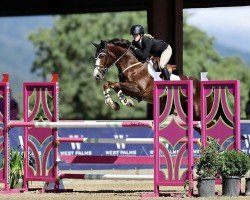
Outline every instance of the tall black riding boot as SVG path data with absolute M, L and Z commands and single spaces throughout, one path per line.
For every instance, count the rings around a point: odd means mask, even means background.
M 170 80 L 170 75 L 169 71 L 165 68 L 161 69 L 162 71 L 162 75 L 165 81 L 166 80 Z

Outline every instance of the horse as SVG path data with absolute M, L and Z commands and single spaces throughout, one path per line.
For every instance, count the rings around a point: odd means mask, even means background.
M 111 67 L 115 65 L 117 67 L 118 71 L 119 82 L 106 81 L 103 85 L 103 91 L 105 98 L 105 103 L 113 109 L 118 110 L 120 109 L 120 105 L 116 102 L 113 101 L 110 95 L 110 89 L 112 89 L 116 92 L 121 103 L 126 106 L 130 107 L 134 107 L 134 103 L 131 98 L 135 99 L 139 102 L 141 101 L 145 101 L 150 104 L 154 103 L 153 102 L 153 85 L 154 80 L 150 75 L 147 68 L 147 62 L 143 63 L 138 60 L 133 53 L 129 48 L 131 44 L 128 40 L 120 39 L 114 39 L 107 41 L 101 40 L 100 44 L 91 43 L 96 47 L 95 59 L 96 59 L 93 75 L 96 80 L 102 80 L 105 76 L 109 69 Z M 193 93 L 194 101 L 193 116 L 194 120 L 199 121 L 200 119 L 200 81 L 196 78 L 184 75 L 179 75 L 181 80 L 193 80 Z M 187 104 L 186 99 L 182 98 L 181 104 Z M 213 105 L 208 102 L 208 106 L 210 107 Z

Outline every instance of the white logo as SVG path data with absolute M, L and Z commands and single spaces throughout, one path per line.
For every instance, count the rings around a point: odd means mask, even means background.
M 125 149 L 126 143 L 124 143 L 118 142 L 117 144 L 116 142 L 117 149 Z M 114 137 L 116 139 L 123 139 L 124 137 L 124 135 L 120 134 L 115 134 Z
M 245 134 L 243 135 L 245 139 L 244 138 L 245 147 L 248 149 L 250 145 L 250 135 L 248 134 L 249 135 Z
M 77 143 L 71 142 L 71 146 L 72 150 L 80 150 L 81 148 L 81 143 Z M 69 138 L 79 138 L 79 135 L 69 135 Z
M 21 148 L 23 149 L 24 146 L 23 137 L 20 135 L 18 136 Z

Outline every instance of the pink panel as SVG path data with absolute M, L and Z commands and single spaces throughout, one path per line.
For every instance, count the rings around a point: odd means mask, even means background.
M 220 81 L 202 81 L 201 86 L 201 100 L 202 104 L 206 105 L 204 101 L 208 95 L 212 92 L 214 99 L 213 105 L 215 105 L 209 115 L 206 106 L 203 106 L 201 111 L 202 137 L 202 141 L 203 145 L 206 145 L 206 137 L 213 137 L 218 139 L 220 144 L 225 148 L 229 148 L 240 149 L 240 97 L 239 80 L 222 80 Z M 232 95 L 233 99 L 233 108 L 229 109 L 229 102 L 228 95 Z M 219 111 L 219 104 L 222 109 Z M 210 123 L 213 122 L 213 124 Z
M 193 151 L 193 82 L 188 80 L 186 81 L 165 81 L 155 82 L 154 87 L 154 129 L 155 133 L 154 140 L 154 181 L 155 195 L 157 196 L 159 191 L 158 190 L 159 186 L 174 186 L 183 185 L 186 180 L 189 180 L 191 186 L 192 185 Z M 183 122 L 180 125 L 180 121 L 169 118 L 170 113 L 169 112 L 172 105 L 174 105 L 177 113 Z M 165 94 L 175 97 L 167 98 L 166 106 L 161 105 L 161 97 L 164 91 L 169 91 Z M 165 169 L 161 166 L 159 161 L 163 156 L 166 160 L 166 164 L 167 168 Z M 167 142 L 167 146 L 164 146 L 159 143 L 159 138 L 164 138 Z M 185 99 L 187 110 L 183 107 L 183 98 Z M 162 107 L 169 108 L 164 110 L 160 111 Z M 184 97 L 180 97 L 180 92 L 182 93 Z M 184 168 L 182 167 L 186 166 L 186 173 Z
M 58 153 L 57 146 L 54 145 L 54 140 L 58 138 L 57 129 L 44 128 L 40 128 L 30 127 L 32 128 L 25 127 L 25 132 L 24 139 L 26 158 L 28 157 L 31 151 L 36 164 L 36 168 L 34 169 L 29 165 L 28 160 L 29 159 L 25 159 L 25 166 L 24 179 L 26 189 L 28 180 L 41 181 L 56 181 L 57 176 L 58 172 L 58 168 L 56 160 Z M 31 122 L 35 118 L 40 118 L 37 116 L 37 112 L 39 109 L 43 111 L 43 116 L 46 116 L 47 120 L 55 122 L 59 120 L 58 111 L 58 82 L 43 82 L 39 83 L 35 82 L 31 82 L 29 83 L 24 83 L 23 91 L 24 113 L 24 122 Z M 32 94 L 35 95 L 35 101 L 33 111 L 29 117 L 29 110 L 30 98 Z M 48 159 L 53 160 L 53 163 L 48 162 Z M 52 103 L 47 103 L 49 99 Z M 39 156 L 39 152 L 41 152 L 41 156 Z

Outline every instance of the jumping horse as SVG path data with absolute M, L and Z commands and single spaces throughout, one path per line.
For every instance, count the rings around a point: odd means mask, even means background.
M 134 106 L 133 100 L 129 96 L 139 101 L 145 101 L 151 104 L 153 103 L 153 84 L 154 80 L 149 74 L 147 66 L 147 62 L 143 63 L 138 61 L 129 47 L 131 43 L 127 40 L 121 39 L 114 39 L 107 41 L 103 41 L 99 44 L 91 43 L 96 47 L 95 64 L 95 68 L 93 74 L 96 80 L 102 80 L 111 66 L 116 65 L 118 70 L 119 82 L 106 81 L 103 86 L 103 91 L 105 98 L 105 103 L 115 110 L 119 110 L 120 108 L 119 104 L 113 101 L 110 95 L 110 89 L 113 89 L 117 94 L 121 103 L 126 106 L 130 107 Z M 180 80 L 193 80 L 194 102 L 194 106 L 193 110 L 194 116 L 194 120 L 200 120 L 200 81 L 196 78 L 184 75 L 180 75 Z M 182 97 L 181 104 L 186 104 L 185 100 Z

